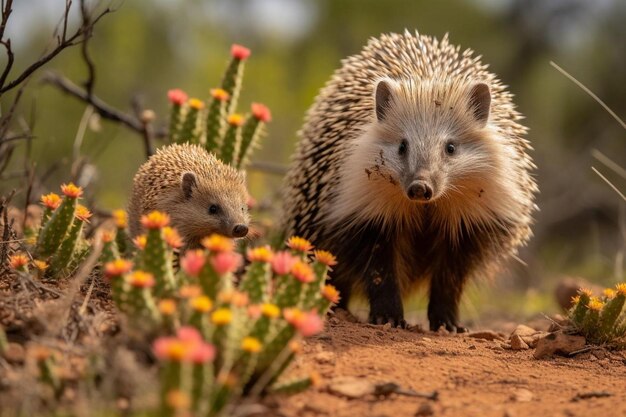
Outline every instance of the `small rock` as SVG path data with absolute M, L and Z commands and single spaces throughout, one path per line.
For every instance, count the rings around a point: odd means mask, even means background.
M 468 349 L 472 350 L 476 350 L 476 348 L 477 350 L 476 345 L 471 344 L 473 345 L 468 346 Z
M 391 323 L 388 322 L 383 325 L 383 330 L 390 330 L 392 327 Z
M 490 330 L 485 330 L 487 331 L 479 331 L 470 333 L 468 336 L 474 338 L 479 339 L 490 340 L 488 341 L 499 340 L 503 341 L 506 339 L 500 334 Z
M 314 355 L 314 360 L 319 363 L 322 364 L 334 363 L 335 361 L 335 354 L 332 352 L 327 351 L 323 351 Z
M 554 332 L 538 340 L 534 354 L 534 358 L 539 359 L 556 353 L 561 354 L 568 355 L 583 348 L 586 342 L 585 338 L 582 336 L 572 335 L 568 335 L 561 332 Z
M 336 395 L 339 395 L 354 399 L 362 397 L 371 394 L 375 393 L 375 385 L 372 383 L 364 379 L 352 377 L 338 377 L 331 381 L 328 387 L 329 392 Z
M 432 340 L 432 339 L 427 337 L 423 337 L 421 340 L 425 342 L 431 342 Z
M 3 355 L 8 362 L 16 364 L 20 364 L 24 362 L 25 356 L 25 352 L 23 346 L 17 343 L 9 343 L 6 350 Z
M 430 416 L 434 415 L 434 410 L 431 404 L 427 403 L 424 403 L 420 405 L 418 409 L 414 415 L 416 417 L 423 417 Z
M 512 400 L 516 402 L 529 402 L 533 400 L 534 395 L 530 390 L 521 388 L 513 392 L 513 393 L 510 398 Z
M 527 336 L 531 336 L 538 332 L 534 329 L 528 326 L 521 324 L 516 327 L 516 329 L 511 333 L 511 337 L 512 336 L 516 335 L 522 337 Z
M 512 337 L 511 335 L 510 343 L 511 349 L 516 350 L 525 350 L 529 349 L 529 345 L 518 335 L 513 335 Z

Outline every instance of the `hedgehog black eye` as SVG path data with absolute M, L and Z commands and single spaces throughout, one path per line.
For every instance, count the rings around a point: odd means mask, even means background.
M 210 214 L 217 214 L 218 210 L 219 212 L 219 207 L 216 205 L 214 204 L 209 207 L 208 212 Z
M 406 154 L 408 146 L 408 143 L 406 139 L 403 139 L 399 146 L 398 151 L 398 152 L 400 156 L 404 156 Z
M 447 144 L 446 145 L 446 153 L 449 155 L 451 155 L 455 153 L 456 149 L 455 145 L 453 143 L 449 143 Z

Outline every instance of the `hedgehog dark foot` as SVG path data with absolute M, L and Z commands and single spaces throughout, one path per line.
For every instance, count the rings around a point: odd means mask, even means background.
M 380 325 L 390 323 L 392 327 L 407 328 L 407 324 L 404 318 L 402 302 L 399 294 L 388 294 L 387 298 L 380 296 L 374 299 L 370 299 L 370 304 L 369 323 Z
M 429 322 L 431 331 L 438 331 L 443 326 L 448 331 L 452 333 L 464 333 L 468 331 L 467 328 L 459 324 L 457 314 L 454 308 L 450 308 L 445 306 L 438 307 L 433 307 L 431 302 L 429 306 L 428 313 Z

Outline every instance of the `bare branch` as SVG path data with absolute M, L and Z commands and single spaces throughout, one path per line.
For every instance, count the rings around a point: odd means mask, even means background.
M 88 73 L 88 77 L 84 84 L 88 96 L 91 97 L 93 93 L 93 88 L 95 84 L 95 66 L 91 57 L 88 51 L 88 42 L 92 35 L 93 30 L 93 26 L 91 22 L 91 16 L 88 10 L 85 0 L 80 0 L 80 5 L 82 21 L 82 25 L 84 29 L 83 39 L 81 51 L 83 59 L 87 67 Z
M 70 36 L 67 35 L 67 21 L 69 18 L 69 9 L 71 6 L 71 0 L 67 0 L 66 9 L 63 21 L 63 31 L 62 35 L 58 41 L 56 47 L 49 52 L 44 54 L 41 58 L 31 64 L 19 75 L 13 80 L 5 85 L 0 86 L 0 95 L 14 88 L 23 82 L 36 71 L 55 57 L 62 51 L 69 47 L 86 41 L 86 34 L 90 34 L 93 27 L 102 17 L 111 12 L 111 9 L 107 8 L 91 20 L 90 24 L 86 27 L 82 25 Z

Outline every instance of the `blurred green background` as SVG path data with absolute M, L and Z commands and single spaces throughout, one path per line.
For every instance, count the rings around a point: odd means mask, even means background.
M 254 154 L 253 160 L 286 165 L 296 143 L 296 134 L 308 106 L 343 57 L 358 52 L 368 39 L 383 32 L 410 30 L 441 37 L 448 32 L 452 43 L 474 49 L 510 89 L 530 131 L 541 192 L 534 240 L 519 255 L 526 265 L 514 261 L 497 282 L 471 291 L 467 311 L 474 316 L 493 308 L 519 314 L 556 310 L 551 291 L 558 279 L 566 275 L 580 276 L 605 285 L 624 279 L 622 266 L 626 242 L 626 211 L 620 198 L 590 169 L 594 165 L 620 189 L 626 190 L 626 180 L 592 156 L 600 153 L 626 168 L 625 131 L 596 102 L 548 64 L 552 60 L 565 68 L 605 101 L 619 115 L 626 116 L 626 2 L 618 0 L 583 1 L 499 0 L 450 1 L 310 0 L 154 0 L 105 3 L 117 9 L 97 24 L 89 48 L 97 69 L 94 94 L 125 112 L 130 112 L 133 98 L 157 113 L 157 125 L 167 123 L 167 90 L 176 87 L 205 99 L 210 88 L 218 84 L 229 57 L 230 43 L 240 43 L 253 49 L 247 65 L 239 110 L 248 111 L 250 101 L 264 102 L 274 113 L 263 147 Z M 86 105 L 39 81 L 45 71 L 40 71 L 30 80 L 13 122 L 13 131 L 32 130 L 32 160 L 36 162 L 36 178 L 33 199 L 70 178 L 73 145 Z M 119 125 L 91 118 L 80 151 L 89 160 L 93 180 L 88 192 L 99 208 L 110 209 L 125 205 L 134 172 L 145 159 L 141 137 Z M 63 12 L 64 0 L 18 0 L 7 30 L 17 56 L 13 76 L 41 54 Z M 26 141 L 19 144 L 8 168 L 0 175 L 0 195 L 20 188 L 16 201 L 24 198 Z M 44 69 L 58 71 L 77 83 L 85 80 L 86 70 L 78 47 L 65 51 Z M 281 176 L 253 170 L 248 174 L 252 193 L 257 199 L 274 198 L 281 184 Z M 12 101 L 12 93 L 1 97 L 3 113 Z

